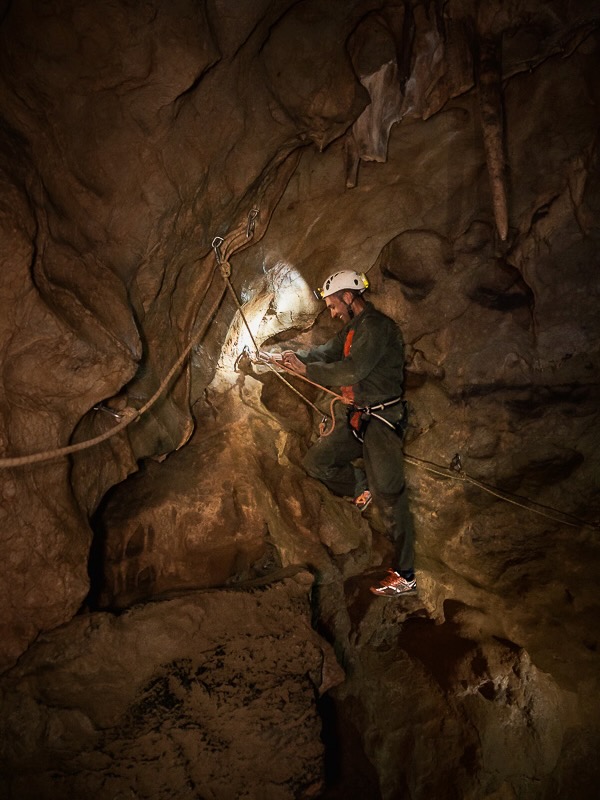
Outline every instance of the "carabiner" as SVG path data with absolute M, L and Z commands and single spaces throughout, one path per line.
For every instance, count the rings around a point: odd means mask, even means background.
M 260 211 L 256 208 L 252 208 L 248 215 L 248 221 L 246 233 L 246 237 L 249 238 L 254 234 L 255 229 L 255 225 L 256 219 Z
M 221 264 L 222 260 L 222 256 L 220 248 L 224 241 L 223 237 L 217 236 L 213 240 L 211 245 L 214 250 L 216 259 L 218 264 Z

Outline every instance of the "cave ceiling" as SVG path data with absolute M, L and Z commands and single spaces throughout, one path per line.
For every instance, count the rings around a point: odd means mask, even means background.
M 319 796 L 319 725 L 311 694 L 335 691 L 343 709 L 360 697 L 352 727 L 361 730 L 366 797 L 376 783 L 381 797 L 560 797 L 548 788 L 578 779 L 582 798 L 594 783 L 578 769 L 598 742 L 598 536 L 600 520 L 599 328 L 599 11 L 594 0 L 301 0 L 108 0 L 0 1 L 0 554 L 1 666 L 6 672 L 6 742 L 19 726 L 24 702 L 34 723 L 22 748 L 8 749 L 10 797 L 47 797 L 43 759 L 31 784 L 24 780 L 53 725 L 86 742 L 74 784 L 63 775 L 59 797 L 89 790 L 82 775 L 96 775 L 98 798 L 115 797 L 125 784 L 102 782 L 93 751 L 110 761 L 119 743 L 140 735 L 155 722 L 120 688 L 106 710 L 68 685 L 87 671 L 86 641 L 98 660 L 119 646 L 132 651 L 103 684 L 135 682 L 141 694 L 176 675 L 183 697 L 194 674 L 218 663 L 234 686 L 245 639 L 256 636 L 274 655 L 268 666 L 257 648 L 264 692 L 277 692 L 280 669 L 299 727 L 272 798 Z M 384 563 L 390 548 L 376 513 L 363 517 L 303 473 L 300 458 L 317 434 L 319 417 L 271 371 L 252 362 L 254 344 L 268 349 L 319 343 L 334 332 L 311 291 L 338 267 L 367 273 L 374 304 L 400 323 L 407 348 L 406 392 L 411 414 L 405 449 L 417 542 L 418 600 L 403 611 L 366 602 L 362 575 Z M 398 647 L 398 631 L 405 631 L 401 654 L 384 664 L 383 687 L 397 703 L 418 706 L 423 735 L 442 742 L 444 718 L 458 731 L 433 780 L 411 733 L 400 725 L 383 748 L 373 720 L 387 704 L 369 683 L 368 669 Z M 272 572 L 281 580 L 248 597 L 246 626 L 221 654 L 216 637 L 197 640 L 188 620 L 219 620 L 217 590 L 259 581 Z M 243 719 L 258 751 L 268 742 L 271 705 Z M 301 667 L 290 662 L 270 623 L 277 613 L 284 617 L 297 654 L 308 641 Z M 218 758 L 207 767 L 211 796 L 227 798 Z M 185 719 L 218 713 L 186 694 Z M 267 765 L 243 757 L 235 769 L 250 770 L 258 788 Z M 393 772 L 394 757 L 408 748 L 419 767 Z M 207 657 L 203 663 L 170 633 L 178 627 Z M 452 765 L 460 762 L 459 794 L 445 793 Z M 230 696 L 223 700 L 234 717 L 250 704 Z M 50 684 L 39 677 L 49 659 L 57 667 Z M 169 778 L 182 796 L 187 782 L 173 773 Z M 244 617 L 242 594 L 229 618 Z M 435 643 L 454 655 L 431 657 Z M 323 402 L 312 389 L 298 386 L 316 404 Z M 154 656 L 139 642 L 160 641 Z M 55 716 L 62 702 L 73 716 Z

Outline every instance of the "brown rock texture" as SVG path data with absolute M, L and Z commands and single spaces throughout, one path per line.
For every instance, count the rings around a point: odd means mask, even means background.
M 584 796 L 593 796 L 590 780 L 575 773 L 562 775 L 561 752 L 569 749 L 579 734 L 565 725 L 573 698 L 562 692 L 548 674 L 535 668 L 526 652 L 509 641 L 487 636 L 481 625 L 482 618 L 471 609 L 449 601 L 445 608 L 445 622 L 436 625 L 414 598 L 401 603 L 372 604 L 367 609 L 360 600 L 365 587 L 356 582 L 349 586 L 348 598 L 353 604 L 353 643 L 359 655 L 344 684 L 334 690 L 340 709 L 338 736 L 347 740 L 346 724 L 360 731 L 365 751 L 380 780 L 370 791 L 383 798 L 415 796 L 454 797 L 558 797 L 566 785 Z M 592 745 L 586 736 L 577 744 L 585 749 Z
M 153 797 L 276 798 L 319 797 L 323 785 L 324 763 L 315 693 L 329 689 L 343 677 L 331 650 L 310 627 L 310 575 L 303 573 L 281 585 L 245 591 L 195 593 L 183 598 L 138 607 L 118 617 L 97 614 L 78 619 L 39 640 L 19 667 L 7 673 L 2 692 L 2 797 L 57 800 L 76 797 L 113 798 L 121 796 Z
M 597 795 L 598 703 L 599 368 L 599 27 L 596 1 L 364 0 L 112 1 L 0 2 L 0 583 L 3 791 L 10 797 L 339 797 L 543 800 Z M 307 477 L 299 465 L 322 416 L 296 396 L 299 390 L 327 414 L 328 398 L 296 382 L 292 389 L 250 358 L 255 345 L 281 348 L 325 340 L 335 329 L 310 291 L 338 267 L 368 272 L 374 304 L 399 321 L 405 337 L 410 424 L 405 445 L 411 505 L 416 524 L 418 596 L 390 604 L 367 591 L 388 563 L 390 546 L 376 508 L 363 515 Z M 9 468 L 6 459 L 79 443 L 112 430 L 130 409 L 144 412 L 117 437 L 77 454 Z
M 219 410 L 216 420 L 206 407 L 204 415 L 198 415 L 198 431 L 187 447 L 160 464 L 152 463 L 126 483 L 116 487 L 102 512 L 103 546 L 99 602 L 102 607 L 121 608 L 147 598 L 183 589 L 216 587 L 280 574 L 280 569 L 306 568 L 340 580 L 340 571 L 331 561 L 331 556 L 351 556 L 344 572 L 349 576 L 372 563 L 371 530 L 359 513 L 345 500 L 330 498 L 325 488 L 310 480 L 296 464 L 300 445 L 298 436 L 282 427 L 282 418 L 267 410 L 261 400 L 263 384 L 251 377 L 225 371 L 220 393 L 213 387 L 206 397 Z M 296 400 L 286 409 L 305 419 L 306 414 Z

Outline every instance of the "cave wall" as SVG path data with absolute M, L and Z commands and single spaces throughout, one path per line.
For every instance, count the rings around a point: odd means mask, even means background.
M 21 752 L 8 751 L 7 792 L 24 793 L 23 775 L 64 737 L 55 709 L 79 707 L 80 700 L 50 691 L 37 675 L 50 658 L 59 671 L 86 624 L 112 628 L 112 611 L 149 599 L 169 603 L 175 593 L 214 590 L 300 569 L 314 573 L 313 612 L 320 634 L 332 642 L 347 677 L 330 694 L 359 740 L 368 791 L 383 796 L 557 797 L 572 782 L 584 798 L 595 782 L 587 766 L 597 742 L 597 688 L 598 362 L 598 19 L 594 3 L 278 2 L 64 2 L 0 4 L 2 319 L 0 326 L 2 454 L 5 458 L 52 449 L 109 431 L 124 408 L 142 408 L 190 340 L 211 324 L 153 406 L 116 438 L 69 458 L 1 470 L 2 666 L 8 669 L 4 700 L 12 710 L 29 697 L 27 718 L 51 733 L 31 735 Z M 412 411 L 406 453 L 447 467 L 458 452 L 465 474 L 564 512 L 543 517 L 499 501 L 475 485 L 408 466 L 417 541 L 420 599 L 405 614 L 370 606 L 360 599 L 360 575 L 383 564 L 390 550 L 376 514 L 363 519 L 304 476 L 297 464 L 315 432 L 313 414 L 260 368 L 232 371 L 245 330 L 229 294 L 210 315 L 225 287 L 211 243 L 239 228 L 231 254 L 232 281 L 262 343 L 311 342 L 330 332 L 308 290 L 338 265 L 368 271 L 375 303 L 401 323 L 408 350 L 407 393 Z M 415 710 L 380 733 L 387 692 Z M 454 733 L 444 766 L 431 764 L 420 742 L 444 743 L 449 727 Z M 109 724 L 120 726 L 146 691 L 142 680 Z M 79 786 L 65 759 L 59 769 L 65 796 Z M 299 796 L 302 767 L 274 797 Z M 55 628 L 56 653 L 27 647 Z M 324 751 L 313 752 L 320 765 L 302 791 L 323 785 Z M 176 681 L 179 669 L 155 662 L 154 679 Z M 51 779 L 42 767 L 28 790 L 40 797 Z M 9 742 L 24 721 L 15 710 L 2 737 Z M 435 652 L 448 645 L 457 651 L 441 671 Z M 80 775 L 106 769 L 80 755 Z M 149 731 L 129 727 L 128 742 L 139 742 Z M 194 657 L 191 643 L 166 663 Z M 115 788 L 97 775 L 98 792 Z M 82 607 L 97 623 L 74 616 Z
M 91 2 L 50 6 L 33 3 L 7 4 L 3 11 L 1 61 L 6 199 L 3 211 L 6 306 L 14 317 L 7 316 L 3 350 L 8 378 L 4 385 L 5 451 L 21 455 L 66 445 L 79 426 L 80 438 L 91 438 L 115 424 L 109 415 L 89 411 L 100 401 L 113 397 L 138 373 L 125 395 L 112 401 L 117 409 L 128 403 L 138 408 L 151 396 L 202 314 L 199 306 L 211 290 L 213 237 L 235 226 L 254 203 L 260 201 L 259 232 L 289 172 L 285 159 L 299 145 L 299 135 L 284 112 L 276 123 L 268 109 L 278 110 L 264 77 L 264 64 L 256 55 L 281 9 L 271 4 L 216 8 L 210 21 L 204 4 L 110 4 L 108 9 Z M 189 437 L 192 428 L 186 372 L 121 445 L 107 444 L 87 460 L 84 454 L 71 477 L 65 464 L 50 469 L 39 490 L 20 472 L 6 491 L 10 524 L 5 535 L 13 563 L 6 580 L 6 660 L 13 660 L 38 631 L 70 618 L 86 595 L 85 561 L 92 535 L 85 521 L 109 487 L 135 468 L 136 457 L 173 451 Z M 38 561 L 41 583 L 31 592 L 31 558 Z M 49 351 L 42 374 L 33 365 L 39 352 Z M 63 514 L 53 506 L 53 498 L 69 510 Z M 73 540 L 82 541 L 77 556 L 70 546 Z M 65 575 L 50 575 L 70 561 Z M 249 93 L 239 73 L 256 89 Z M 254 45 L 245 41 L 254 29 Z M 45 520 L 39 527 L 29 517 Z
M 22 798 L 119 797 L 128 785 L 139 796 L 170 797 L 275 797 L 316 796 L 322 784 L 320 722 L 313 696 L 339 682 L 343 674 L 331 650 L 311 628 L 309 594 L 312 578 L 306 572 L 295 579 L 253 594 L 231 591 L 225 597 L 207 593 L 138 608 L 118 617 L 80 617 L 71 632 L 68 664 L 63 660 L 64 644 L 60 633 L 47 635 L 37 642 L 3 689 L 2 753 L 4 763 L 11 763 L 14 777 L 2 794 Z M 272 745 L 284 706 L 286 715 L 286 735 L 277 737 L 278 758 L 273 762 Z M 6 736 L 26 717 L 30 721 L 19 737 Z M 254 681 L 247 681 L 249 664 L 253 669 Z M 56 664 L 50 677 L 47 664 Z

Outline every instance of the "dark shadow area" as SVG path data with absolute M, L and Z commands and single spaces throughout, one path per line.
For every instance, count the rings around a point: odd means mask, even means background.
M 106 532 L 103 518 L 105 509 L 110 500 L 111 490 L 103 498 L 98 507 L 90 519 L 90 525 L 93 535 L 88 558 L 88 573 L 90 584 L 89 591 L 78 613 L 86 613 L 101 610 L 100 601 L 105 578 L 104 569 L 105 562 Z
M 325 800 L 374 800 L 380 800 L 381 796 L 378 777 L 374 767 L 368 759 L 363 750 L 361 736 L 350 717 L 346 705 L 337 703 L 327 692 L 318 702 L 318 708 L 322 721 L 322 740 L 325 747 L 325 789 L 321 797 Z

